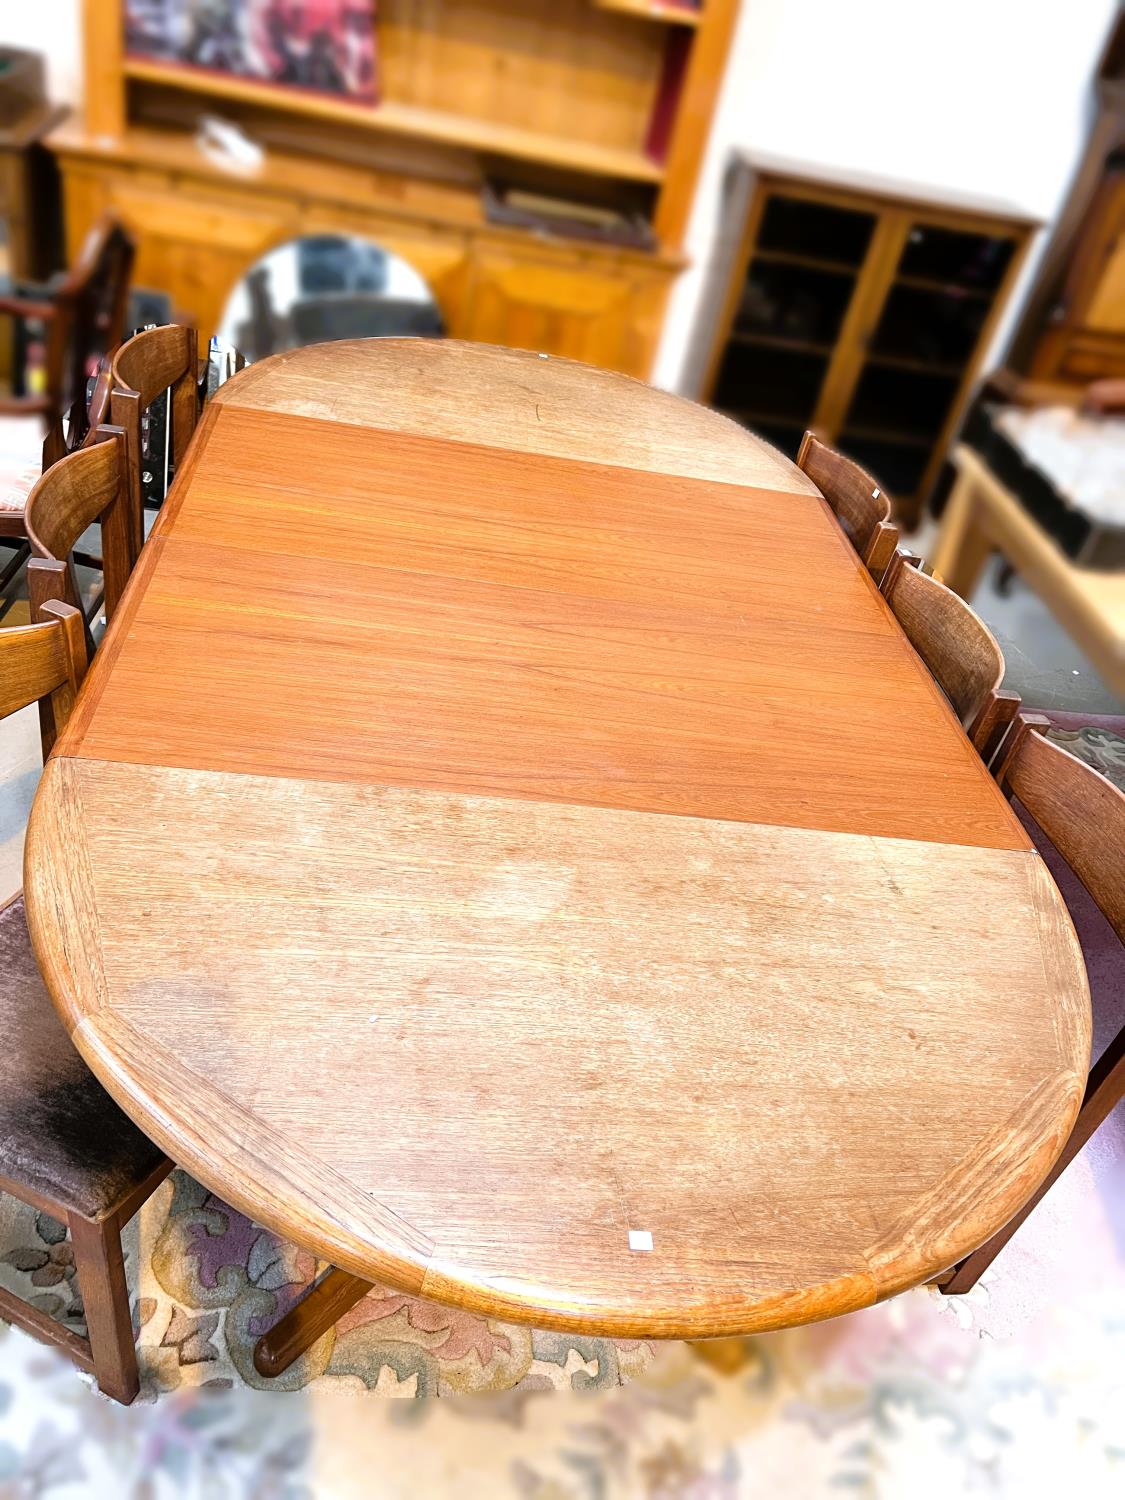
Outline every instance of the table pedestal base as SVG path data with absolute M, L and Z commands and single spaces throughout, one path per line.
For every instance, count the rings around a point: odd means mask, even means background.
M 312 1285 L 293 1306 L 255 1345 L 254 1364 L 259 1374 L 267 1378 L 277 1377 L 331 1329 L 338 1320 L 370 1291 L 371 1283 L 334 1267 Z

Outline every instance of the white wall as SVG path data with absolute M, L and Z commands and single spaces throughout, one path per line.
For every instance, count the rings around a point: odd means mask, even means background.
M 1113 0 L 851 0 L 744 0 L 693 212 L 687 246 L 692 265 L 675 290 L 655 373 L 659 384 L 677 387 L 716 230 L 721 178 L 732 147 L 740 146 L 815 163 L 910 181 L 939 197 L 943 189 L 996 197 L 1049 219 L 1061 204 L 1083 140 L 1089 80 L 1116 5 Z M 1043 235 L 1023 277 L 1026 289 L 1045 239 Z
M 49 96 L 57 102 L 74 103 L 80 101 L 82 88 L 80 0 L 0 0 L 0 43 L 40 52 L 47 58 Z

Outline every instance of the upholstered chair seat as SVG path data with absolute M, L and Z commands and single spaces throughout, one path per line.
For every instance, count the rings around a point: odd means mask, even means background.
M 37 969 L 28 934 L 22 894 L 0 910 L 0 1177 L 7 1177 L 89 1219 L 98 1219 L 162 1162 L 162 1153 L 128 1120 L 90 1072 L 70 1040 L 50 1000 Z
M 38 416 L 6 416 L 0 416 L 0 511 L 22 513 L 28 496 L 41 474 L 43 457 L 44 429 L 43 419 Z

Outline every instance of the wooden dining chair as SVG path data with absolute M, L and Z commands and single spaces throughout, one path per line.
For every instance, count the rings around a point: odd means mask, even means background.
M 113 357 L 111 373 L 110 422 L 125 434 L 134 551 L 138 555 L 144 540 L 144 508 L 149 496 L 159 505 L 167 489 L 167 481 L 182 462 L 199 416 L 201 389 L 196 330 L 188 326 L 171 324 L 143 330 L 124 342 Z
M 1041 716 L 1021 715 L 1012 727 L 998 755 L 995 774 L 1000 785 L 1024 807 L 1038 827 L 1032 831 L 1037 843 L 1046 835 L 1042 851 L 1049 864 L 1061 859 L 1089 894 L 1121 944 L 1125 944 L 1125 793 L 1097 771 L 1042 735 L 1051 723 Z M 947 1295 L 968 1292 L 1125 1094 L 1125 1026 L 1121 1027 L 1091 1069 L 1078 1117 L 1059 1159 L 1040 1187 L 1015 1217 L 983 1245 L 935 1282 Z M 1082 905 L 1072 896 L 1068 902 L 1083 951 L 1091 954 L 1102 939 L 1094 929 L 1097 912 L 1085 916 Z M 1112 983 L 1117 994 L 1125 984 L 1125 948 L 1117 948 Z M 1092 977 L 1103 966 L 1087 963 Z M 1060 884 L 1068 872 L 1059 871 Z
M 20 396 L 0 397 L 0 539 L 17 542 L 14 554 L 0 574 L 0 587 L 4 587 L 26 556 L 26 532 L 23 521 L 26 499 L 40 472 L 83 443 L 90 426 L 87 387 L 101 357 L 116 347 L 123 335 L 135 246 L 123 227 L 109 215 L 94 225 L 73 268 L 55 285 L 27 293 L 0 296 L 0 316 L 41 325 L 45 332 L 45 355 L 41 390 Z
M 810 431 L 806 430 L 798 453 L 797 464 L 818 487 L 834 512 L 841 527 L 864 563 L 876 584 L 880 583 L 896 549 L 899 533 L 891 521 L 891 506 L 889 498 L 872 477 L 851 460 L 822 442 Z
M 104 581 L 104 606 L 107 620 L 112 617 L 136 559 L 130 515 L 124 436 L 119 430 L 103 426 L 94 432 L 94 441 L 55 463 L 38 481 L 28 499 L 25 512 L 27 532 L 33 555 L 27 575 L 31 620 L 37 620 L 42 602 L 53 597 L 81 610 L 82 605 L 74 563 L 75 547 L 88 528 L 98 521 L 101 533 L 101 563 Z
M 886 569 L 880 589 L 905 633 L 955 711 L 974 746 L 988 765 L 1020 706 L 1019 696 L 1000 687 L 1005 671 L 1004 658 L 994 637 L 968 604 L 936 578 L 927 574 L 917 559 L 896 550 Z
M 85 1339 L 11 1292 L 0 1287 L 0 1316 L 38 1339 L 63 1351 L 81 1369 L 92 1372 L 104 1393 L 126 1404 L 138 1393 L 138 1372 L 120 1231 L 172 1168 L 172 1164 L 121 1112 L 91 1074 L 71 1042 L 46 992 L 31 948 L 22 893 L 17 893 L 0 910 L 0 1189 L 68 1226 L 87 1330 Z M 45 757 L 73 708 L 87 662 L 81 613 L 65 603 L 49 599 L 39 607 L 44 623 L 0 629 L 0 719 L 39 701 Z

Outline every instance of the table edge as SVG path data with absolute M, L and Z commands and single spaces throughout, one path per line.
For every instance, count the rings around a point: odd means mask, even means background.
M 541 355 L 533 351 L 476 341 L 403 336 L 377 337 L 331 341 L 352 347 L 376 343 L 382 346 L 404 347 L 433 344 L 512 355 L 514 364 L 548 358 L 552 364 L 583 370 L 605 380 L 607 384 L 636 387 L 703 415 L 707 422 L 745 442 L 749 452 L 758 444 L 777 463 L 780 472 L 793 479 L 794 489 L 777 491 L 781 494 L 819 496 L 821 492 L 813 480 L 773 443 L 723 412 L 690 397 L 629 374 L 560 355 Z M 297 416 L 308 415 L 281 407 L 262 407 L 252 400 L 243 400 L 272 368 L 290 363 L 324 344 L 280 351 L 244 367 L 218 388 L 210 404 L 245 411 L 267 411 Z M 728 480 L 679 474 L 675 469 L 650 469 L 576 454 L 575 461 L 598 464 L 604 467 L 630 469 L 640 473 L 655 472 L 705 483 L 729 483 L 736 486 L 774 488 L 766 485 L 754 486 L 735 476 Z M 533 452 L 537 451 L 476 438 L 465 441 L 512 452 Z M 340 418 L 341 425 L 359 425 L 370 431 L 399 431 L 376 423 L 356 423 Z

